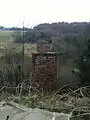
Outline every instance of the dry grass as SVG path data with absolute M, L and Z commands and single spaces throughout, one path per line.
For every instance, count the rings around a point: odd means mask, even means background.
M 36 107 L 41 109 L 45 109 L 50 111 L 59 112 L 70 113 L 73 109 L 82 110 L 80 109 L 87 107 L 85 108 L 90 108 L 90 98 L 88 97 L 81 97 L 83 98 L 77 97 L 79 98 L 72 96 L 71 96 L 67 94 L 62 95 L 48 94 L 31 94 L 28 96 L 21 96 L 20 100 L 20 104 L 21 104 L 28 107 L 32 108 L 36 108 Z M 3 100 L 3 98 L 7 101 L 14 100 L 14 102 L 18 102 L 18 100 L 19 98 L 15 96 L 8 94 L 2 94 L 1 100 Z
M 75 91 L 70 92 L 66 92 L 62 94 L 57 94 L 57 92 L 49 93 L 44 93 L 37 90 L 35 91 L 37 92 L 31 92 L 25 96 L 22 93 L 21 96 L 16 95 L 12 95 L 8 93 L 7 94 L 3 93 L 2 93 L 0 97 L 2 101 L 3 99 L 8 102 L 9 101 L 13 101 L 20 104 L 25 106 L 27 107 L 34 108 L 38 108 L 48 110 L 54 112 L 61 112 L 70 114 L 72 117 L 72 119 L 70 120 L 89 120 L 90 116 L 90 96 L 85 96 L 86 94 L 84 96 L 80 96 L 81 93 L 77 88 Z M 64 87 L 61 87 L 61 92 L 63 88 Z M 80 92 L 80 93 L 75 93 L 78 92 Z M 86 88 L 85 86 L 84 88 Z
M 0 49 L 0 56 L 3 56 L 4 55 L 7 50 L 8 49 L 12 49 L 16 51 L 17 52 L 21 52 L 22 50 L 22 44 L 15 44 L 13 41 L 13 36 L 12 38 L 13 31 L 0 31 L 0 43 L 4 43 L 7 47 L 6 51 L 4 49 Z M 25 54 L 26 55 L 31 56 L 32 52 L 36 52 L 36 44 L 25 44 L 25 52 L 24 50 Z

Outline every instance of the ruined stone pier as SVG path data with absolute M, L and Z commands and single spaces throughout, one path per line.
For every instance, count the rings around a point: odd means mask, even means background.
M 57 57 L 55 52 L 50 52 L 52 51 L 51 46 L 52 45 L 47 44 L 43 45 L 45 44 L 41 45 L 40 44 L 36 47 L 38 47 L 38 51 L 37 53 L 33 53 L 32 56 L 32 63 L 33 67 L 31 68 L 33 68 L 32 73 L 32 78 L 33 82 L 38 83 L 40 86 L 41 89 L 42 87 L 44 91 L 54 91 L 56 89 L 56 85 L 57 69 L 57 64 L 56 60 L 57 62 Z

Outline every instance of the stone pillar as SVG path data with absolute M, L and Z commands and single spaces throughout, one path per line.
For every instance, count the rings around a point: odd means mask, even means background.
M 52 52 L 53 53 L 33 53 L 32 56 L 33 72 L 32 70 L 32 81 L 39 84 L 40 86 L 41 89 L 42 87 L 44 91 L 54 91 L 56 88 L 56 84 L 57 70 L 56 53 Z
M 51 44 L 46 44 L 48 43 L 44 44 L 38 43 L 37 46 L 37 52 L 43 53 L 44 51 L 44 53 L 47 52 L 54 52 L 53 45 Z

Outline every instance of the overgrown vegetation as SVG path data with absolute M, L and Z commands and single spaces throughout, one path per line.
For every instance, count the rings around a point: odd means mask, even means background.
M 59 87 L 59 90 L 52 93 L 44 93 L 42 88 L 39 91 L 39 85 L 35 83 L 31 82 L 31 78 L 30 74 L 32 70 L 32 64 L 31 59 L 33 58 L 27 56 L 27 54 L 25 54 L 24 59 L 24 78 L 22 82 L 22 55 L 21 50 L 16 52 L 16 49 L 9 49 L 6 51 L 4 56 L 0 57 L 0 85 L 1 99 L 12 100 L 21 104 L 25 105 L 25 106 L 34 108 L 36 107 L 44 109 L 47 109 L 51 111 L 55 111 L 68 113 L 72 111 L 74 109 L 78 109 L 82 111 L 82 110 L 78 107 L 83 108 L 83 106 L 87 107 L 88 110 L 90 106 L 90 99 L 89 101 L 90 95 L 90 73 L 89 75 L 90 67 L 90 38 L 87 42 L 87 38 L 89 38 L 89 33 L 87 31 L 87 35 L 86 33 L 80 36 L 80 33 L 78 37 L 74 36 L 72 37 L 71 35 L 62 37 L 61 38 L 60 40 L 54 42 L 53 44 L 56 49 L 55 49 L 59 54 L 59 58 L 60 58 L 58 62 L 60 63 L 62 57 L 62 61 L 67 60 L 67 59 L 71 61 L 72 64 L 73 59 L 76 60 L 74 68 L 78 68 L 73 71 L 75 75 L 79 77 L 79 81 L 81 78 L 81 83 L 79 87 L 81 87 L 76 89 L 71 86 L 67 87 L 67 85 L 62 87 Z M 36 37 L 35 34 L 30 34 L 30 31 L 26 32 L 25 33 L 25 40 L 27 40 L 27 43 L 31 41 L 36 42 L 37 38 L 39 40 L 44 38 L 45 39 L 49 40 L 50 43 L 51 39 L 45 34 L 41 33 L 40 36 Z M 23 33 L 19 31 L 15 31 L 14 36 L 13 36 L 16 41 L 14 41 L 20 43 L 23 38 L 22 34 Z M 32 50 L 28 48 L 29 53 Z M 20 44 L 18 44 L 19 46 L 20 48 Z M 77 33 L 77 29 L 76 32 L 74 33 Z M 63 32 L 66 33 L 66 32 L 67 31 Z
M 82 83 L 85 87 L 85 85 L 90 85 L 90 72 L 89 74 L 90 68 L 90 40 L 89 38 L 86 44 L 85 48 L 83 48 L 82 54 L 79 59 L 78 68 L 79 66 L 79 75 L 82 81 Z
M 88 96 L 86 95 L 85 90 L 88 87 L 83 87 L 83 88 L 77 89 L 73 91 L 69 86 L 67 89 L 67 85 L 66 87 L 62 87 L 59 92 L 61 93 L 57 94 L 57 92 L 44 94 L 41 92 L 40 91 L 38 92 L 31 93 L 27 96 L 25 96 L 21 95 L 21 97 L 12 95 L 10 94 L 2 94 L 1 98 L 0 100 L 4 100 L 3 99 L 7 101 L 7 102 L 9 101 L 13 101 L 22 105 L 27 106 L 25 107 L 36 108 L 44 109 L 54 112 L 59 112 L 63 113 L 61 112 L 67 113 L 71 115 L 72 115 L 73 120 L 87 120 L 87 117 L 89 120 L 90 115 L 89 117 L 90 111 L 90 98 L 89 100 L 90 95 Z M 70 90 L 67 92 L 64 91 L 68 91 L 66 89 Z M 84 96 L 81 95 L 83 94 Z M 80 90 L 82 89 L 82 91 Z
M 0 67 L 0 84 L 1 88 L 2 86 L 15 87 L 21 82 L 22 82 L 22 65 L 21 67 L 22 61 L 22 55 L 21 53 L 17 53 L 12 49 L 10 50 L 8 50 L 5 55 L 6 56 L 1 57 L 0 60 L 1 64 Z M 31 68 L 28 69 L 27 64 L 31 66 L 31 61 L 30 57 L 26 56 L 28 57 L 24 57 L 25 61 L 25 68 L 26 66 L 24 73 L 26 77 L 29 77 L 30 73 L 28 73 L 32 70 L 30 70 Z M 27 70 L 27 74 L 26 72 Z

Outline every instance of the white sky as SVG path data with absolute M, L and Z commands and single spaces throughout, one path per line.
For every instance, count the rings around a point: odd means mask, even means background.
M 69 22 L 76 21 L 89 21 L 90 19 L 90 0 L 0 0 L 0 25 L 9 26 L 22 26 L 22 23 L 25 17 L 25 25 L 30 27 L 36 25 L 40 23 L 47 23 L 65 21 Z

